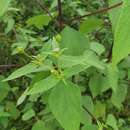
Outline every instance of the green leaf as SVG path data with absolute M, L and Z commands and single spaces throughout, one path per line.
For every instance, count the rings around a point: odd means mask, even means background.
M 35 64 L 31 63 L 28 64 L 20 68 L 15 71 L 7 78 L 2 81 L 7 81 L 15 79 L 28 74 L 36 72 L 45 71 L 49 70 L 50 67 L 46 65 L 43 65 L 39 66 Z
M 92 124 L 88 124 L 84 126 L 83 126 L 82 130 L 98 130 L 98 127 L 96 125 Z
M 7 96 L 10 89 L 9 84 L 6 82 L 2 82 L 2 81 L 4 78 L 4 76 L 0 75 L 0 96 L 1 94 L 0 98 L 0 102 L 2 102 L 6 97 Z
M 51 92 L 49 99 L 49 105 L 52 112 L 56 118 L 65 130 L 79 130 L 79 128 L 81 120 L 81 108 L 82 110 L 81 103 L 81 98 L 80 89 L 75 85 L 73 83 L 67 82 L 67 84 L 65 84 L 62 82 L 60 82 Z
M 12 30 L 15 23 L 14 19 L 10 18 L 8 18 L 7 21 L 7 27 L 5 28 L 5 32 L 6 34 L 10 32 Z
M 17 106 L 23 103 L 27 96 L 27 94 L 25 93 L 27 93 L 29 88 L 28 87 L 18 99 L 17 102 Z
M 117 67 L 112 65 L 113 64 L 108 64 L 107 67 L 107 75 L 106 75 L 110 86 L 114 92 L 116 92 L 118 88 L 118 80 L 119 76 L 118 72 L 119 74 Z
M 115 36 L 113 49 L 112 60 L 112 64 L 114 65 L 118 64 L 121 60 L 128 56 L 128 55 L 130 52 L 130 37 L 129 39 L 130 33 L 130 27 L 129 29 L 130 23 L 130 0 L 124 0 L 123 3 L 122 11 L 121 12 L 117 25 L 115 33 Z
M 120 84 L 117 90 L 118 91 L 113 92 L 112 95 L 111 100 L 114 105 L 119 109 L 121 109 L 123 101 L 124 101 L 127 95 L 127 88 L 128 86 L 124 84 Z
M 2 126 L 2 130 L 4 127 L 4 129 L 8 129 L 7 128 L 9 124 L 9 116 L 4 116 L 6 117 L 0 117 L 0 126 Z M 7 113 L 7 112 L 6 111 L 6 113 Z
M 92 122 L 92 118 L 85 109 L 82 108 L 82 112 L 81 121 L 82 124 L 87 124 Z
M 85 108 L 86 107 L 92 114 L 94 111 L 94 105 L 91 97 L 89 96 L 82 96 L 82 106 L 83 104 Z
M 103 130 L 105 129 L 103 128 L 107 126 L 103 124 L 105 123 L 103 123 L 98 120 L 97 119 L 98 130 Z
M 108 79 L 100 74 L 96 74 L 96 72 L 92 78 L 91 76 L 89 83 L 89 87 L 94 98 L 95 97 L 98 95 L 103 94 L 101 93 L 109 89 L 110 87 Z
M 53 0 L 52 4 L 51 2 L 50 10 L 51 10 L 57 6 L 57 0 Z
M 99 58 L 94 52 L 90 51 L 86 51 L 84 54 L 84 56 L 85 64 L 90 65 L 99 69 L 105 69 L 105 65 L 102 61 L 101 62 Z
M 95 30 L 96 29 L 100 28 L 103 24 L 103 20 L 101 19 L 95 18 L 97 17 L 91 17 L 93 18 L 88 18 L 80 24 L 80 31 L 83 33 L 89 33 Z
M 11 1 L 12 0 L 0 0 L 0 17 L 4 15 L 5 11 L 6 12 Z
M 101 70 L 105 69 L 105 65 L 103 61 L 101 61 L 97 55 L 92 51 L 86 51 L 83 55 L 77 56 L 62 55 L 58 60 L 58 66 L 63 69 L 65 69 L 66 73 L 68 73 L 69 76 L 69 70 L 70 72 L 71 73 L 78 73 L 86 69 L 87 68 L 92 67 L 96 67 L 97 69 L 101 69 Z
M 121 130 L 129 130 L 130 128 L 130 127 L 122 127 Z
M 33 125 L 32 130 L 50 130 L 46 128 L 44 122 L 40 120 L 39 120 Z
M 109 15 L 112 25 L 113 31 L 115 31 L 120 15 L 122 6 L 121 8 L 121 6 L 118 7 L 114 8 L 113 9 L 109 11 Z M 111 6 L 120 2 L 122 1 L 120 0 L 109 0 L 109 6 Z
M 16 105 L 12 102 L 7 102 L 6 106 L 6 110 L 7 108 L 9 115 L 10 113 L 11 118 L 12 118 L 16 120 L 19 116 L 20 115 L 20 111 L 16 108 Z
M 117 123 L 117 121 L 115 117 L 111 114 L 110 113 L 107 117 L 107 119 L 106 124 L 110 126 L 115 130 L 118 130 Z
M 83 64 L 84 66 L 84 60 L 85 60 L 83 55 L 79 56 L 73 56 L 65 55 L 61 55 L 63 56 L 59 57 L 59 61 L 57 62 L 59 62 L 59 66 L 63 68 L 71 67 L 76 65 Z
M 52 75 L 50 76 L 45 79 L 39 81 L 35 83 L 32 87 L 26 94 L 29 95 L 40 93 L 42 93 L 54 87 L 54 86 L 61 80 L 56 77 Z
M 90 49 L 97 53 L 99 55 L 100 55 L 105 52 L 105 48 L 102 44 L 95 42 L 91 42 L 90 45 Z
M 81 55 L 83 54 L 85 50 L 89 48 L 89 42 L 88 37 L 87 37 L 81 33 L 69 27 L 67 27 L 62 31 L 61 35 L 62 37 L 61 42 L 60 44 L 61 48 L 67 48 L 64 53 L 68 55 Z
M 92 100 L 90 96 L 82 96 L 82 104 L 85 108 L 89 110 L 89 112 L 93 113 L 94 111 L 94 105 Z M 82 121 L 80 121 L 84 124 L 93 122 L 92 121 L 92 118 L 88 112 L 83 109 L 82 110 Z
M 99 58 L 94 52 L 90 51 L 84 51 L 86 52 L 82 55 L 78 56 L 69 56 L 63 55 L 60 57 L 58 63 L 59 61 L 59 66 L 62 68 L 72 67 L 78 65 L 86 66 L 87 69 L 90 65 L 91 66 L 101 69 L 104 69 L 105 67 L 103 63 L 103 62 L 100 61 Z
M 12 128 L 10 129 L 12 130 L 18 130 L 14 127 Z
M 30 119 L 35 116 L 35 111 L 32 109 L 31 109 L 27 111 L 23 114 L 22 119 L 24 121 L 26 121 Z
M 105 116 L 106 110 L 106 105 L 100 102 L 96 102 L 96 104 L 94 106 L 94 114 L 96 118 L 103 117 Z
M 10 117 L 10 114 L 8 112 L 0 111 L 0 118 L 3 117 Z
M 78 65 L 74 66 L 70 68 L 65 69 L 64 71 L 64 75 L 66 78 L 70 78 L 72 76 L 77 74 L 90 67 L 90 65 L 86 66 L 88 65 Z
M 4 107 L 3 106 L 0 106 L 0 119 L 4 118 L 4 117 L 10 117 L 10 114 L 7 112 L 4 111 Z M 1 120 L 0 120 L 1 121 Z
M 27 20 L 26 22 L 29 26 L 32 25 L 36 26 L 37 28 L 41 29 L 44 27 L 42 26 L 47 26 L 49 23 L 51 19 L 50 16 L 46 15 L 39 15 L 32 17 Z

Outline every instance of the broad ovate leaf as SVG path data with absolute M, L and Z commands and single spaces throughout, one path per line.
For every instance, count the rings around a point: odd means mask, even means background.
M 31 25 L 33 25 L 40 29 L 44 28 L 43 27 L 43 26 L 47 26 L 49 23 L 51 19 L 50 16 L 46 15 L 36 15 L 38 16 L 34 16 L 28 19 L 26 23 L 30 26 Z
M 80 30 L 81 32 L 86 34 L 89 33 L 90 33 L 96 29 L 99 29 L 103 24 L 103 20 L 95 17 L 90 18 L 92 17 L 88 18 L 80 24 Z
M 67 55 L 82 55 L 85 50 L 89 48 L 89 42 L 88 37 L 87 37 L 83 34 L 82 33 L 75 30 L 75 29 L 68 27 L 64 27 L 66 28 L 62 31 L 61 36 L 62 37 L 61 42 L 60 44 L 61 48 L 65 48 L 67 49 L 63 52 Z
M 79 130 L 79 128 L 81 120 L 81 109 L 82 111 L 81 102 L 81 95 L 80 90 L 77 86 L 70 82 L 67 82 L 67 84 L 65 84 L 62 82 L 60 82 L 51 92 L 49 99 L 49 105 L 51 110 L 55 117 L 59 122 L 64 129 L 67 130 Z
M 129 29 L 130 25 L 130 0 L 124 0 L 123 2 L 123 6 L 121 12 L 117 25 L 115 32 L 114 44 L 113 49 L 112 60 L 112 64 L 114 65 L 118 64 L 121 60 L 128 56 L 128 55 L 130 52 L 130 27 Z

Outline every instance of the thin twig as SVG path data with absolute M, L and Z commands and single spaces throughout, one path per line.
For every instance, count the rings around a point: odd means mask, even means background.
M 120 6 L 124 3 L 122 2 L 120 2 L 118 3 L 106 8 L 100 9 L 96 11 L 86 14 L 82 16 L 72 18 L 70 21 L 71 22 L 76 20 L 80 20 L 86 17 L 91 16 L 102 13 L 107 12 L 110 10 L 111 10 Z
M 20 67 L 21 65 L 10 64 L 8 65 L 0 65 L 0 69 L 7 68 L 9 68 Z
M 37 4 L 49 15 L 52 20 L 53 18 L 53 17 L 46 6 L 43 5 L 40 0 L 36 0 Z
M 63 27 L 63 22 L 62 11 L 62 7 L 61 0 L 57 0 L 58 4 L 58 11 L 59 15 L 58 13 L 59 21 L 59 25 L 61 31 Z
M 36 1 L 40 8 L 44 11 L 50 16 L 51 20 L 54 20 L 55 24 L 58 26 L 59 23 L 58 22 L 53 16 L 49 10 L 46 6 L 42 4 L 40 0 L 36 0 Z M 53 32 L 57 34 L 57 32 L 55 31 Z
M 108 61 L 106 62 L 111 62 L 112 58 L 112 53 L 113 47 L 113 43 L 112 43 L 109 53 L 107 57 Z
M 97 122 L 97 120 L 95 116 L 83 105 L 84 106 L 82 106 L 85 111 L 90 115 L 95 122 Z

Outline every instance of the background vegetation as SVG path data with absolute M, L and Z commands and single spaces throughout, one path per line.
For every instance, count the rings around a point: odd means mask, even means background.
M 83 130 L 130 130 L 130 55 L 129 57 L 130 49 L 130 0 L 44 0 L 0 0 L 0 129 L 3 130 Z

